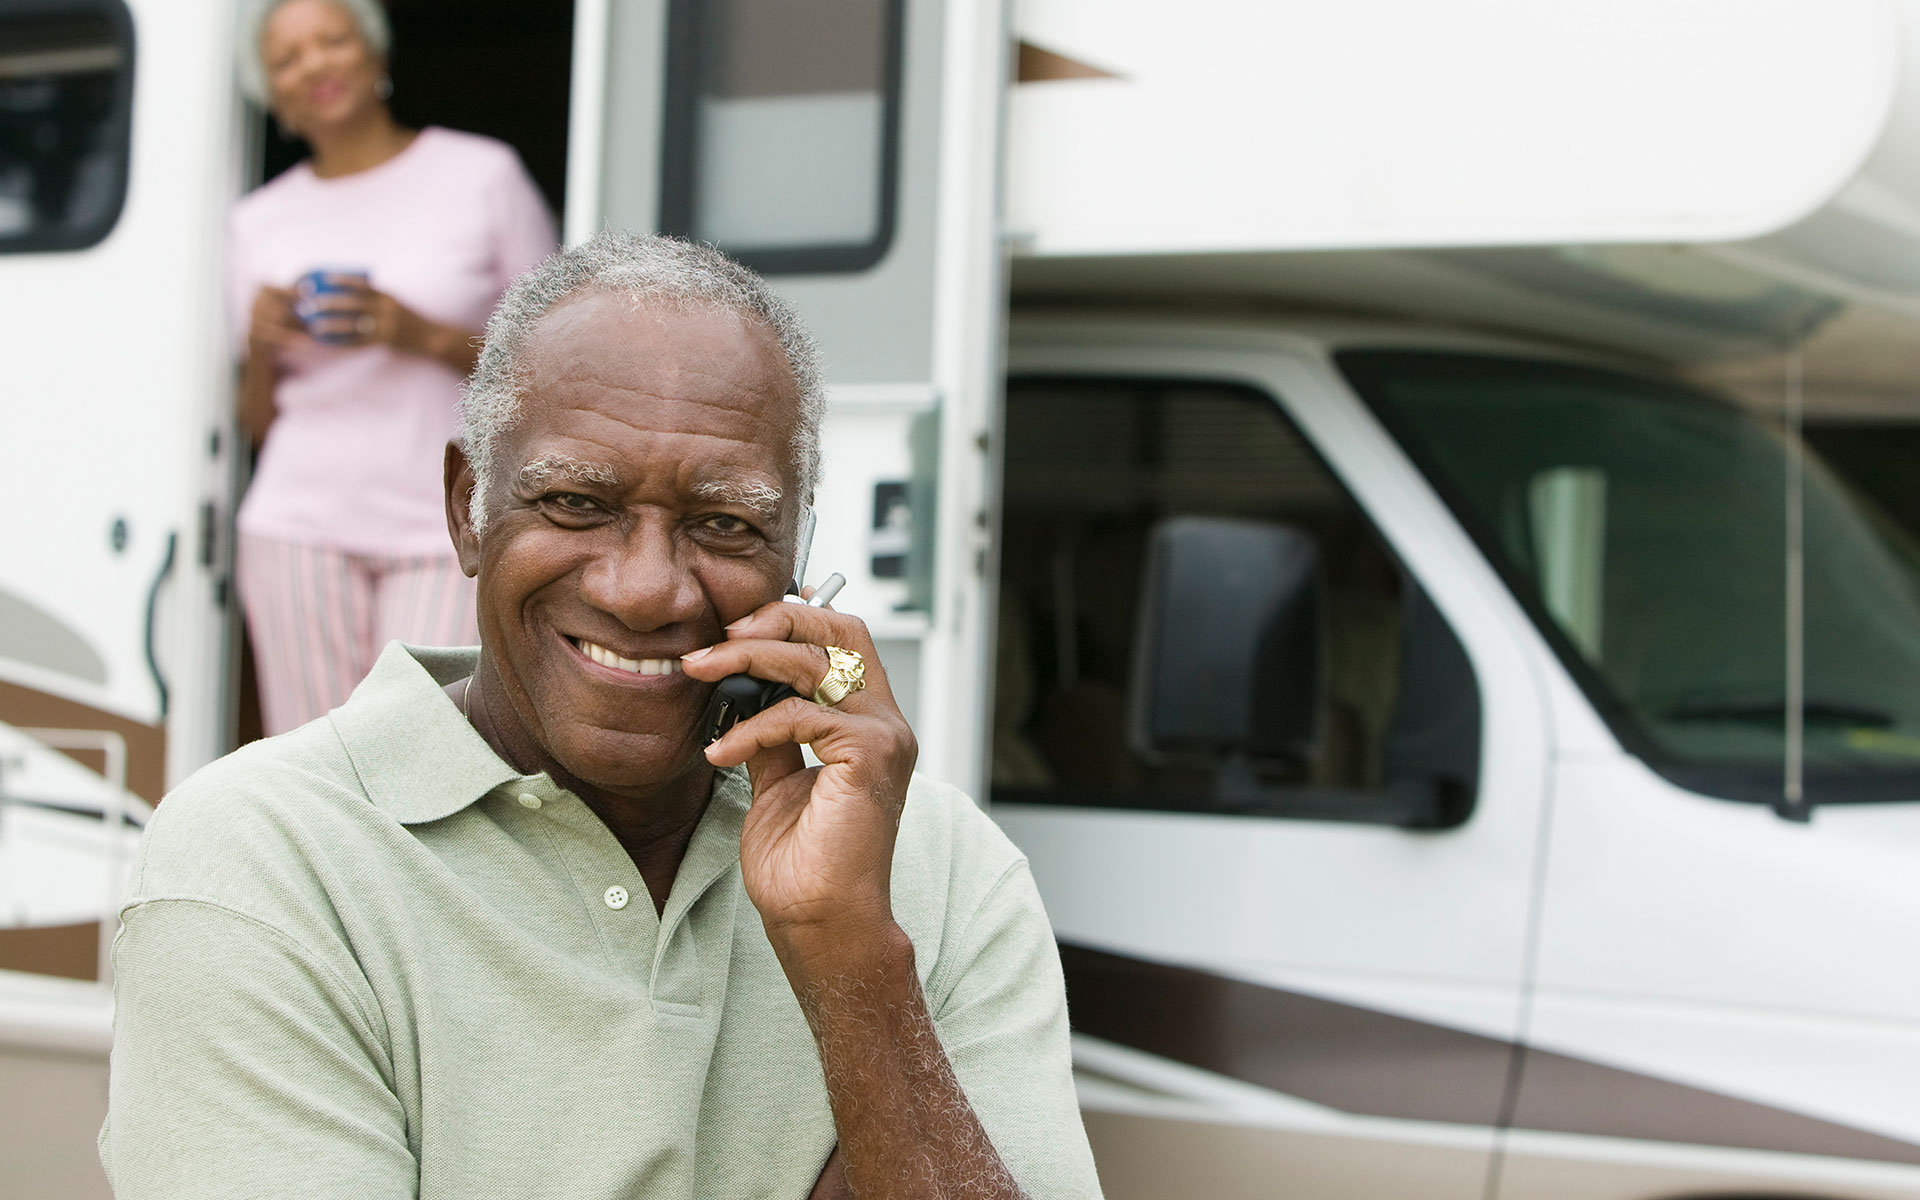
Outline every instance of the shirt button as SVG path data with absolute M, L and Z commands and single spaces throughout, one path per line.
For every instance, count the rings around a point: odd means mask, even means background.
M 542 799 L 537 795 L 530 792 L 522 792 L 517 797 L 519 804 L 528 810 L 538 810 L 542 805 Z
M 603 898 L 607 908 L 618 911 L 624 908 L 629 903 L 629 894 L 626 888 L 619 885 L 612 885 L 605 890 Z

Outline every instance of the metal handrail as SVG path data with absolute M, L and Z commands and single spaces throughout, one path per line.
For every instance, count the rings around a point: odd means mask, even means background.
M 126 789 L 128 752 L 125 736 L 109 730 L 72 728 L 16 727 L 22 733 L 55 750 L 75 750 L 100 752 L 104 760 L 101 774 L 112 786 L 102 813 L 102 825 L 107 845 L 106 893 L 99 927 L 97 953 L 97 978 L 102 985 L 111 984 L 111 952 L 114 929 L 117 923 L 124 863 L 122 831 L 127 818 Z

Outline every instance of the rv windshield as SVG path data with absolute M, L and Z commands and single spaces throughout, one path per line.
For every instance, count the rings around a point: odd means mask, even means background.
M 1780 434 L 1725 403 L 1677 385 L 1605 370 L 1477 355 L 1373 351 L 1341 354 L 1339 365 L 1453 508 L 1629 748 L 1675 781 L 1704 792 L 1769 801 L 1780 795 L 1785 733 L 1785 457 Z M 1809 458 L 1805 481 L 1805 749 L 1807 797 L 1816 802 L 1920 798 L 1920 552 L 1822 464 Z

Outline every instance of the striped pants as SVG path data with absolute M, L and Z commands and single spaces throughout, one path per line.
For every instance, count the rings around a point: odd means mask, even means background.
M 469 645 L 477 643 L 475 588 L 451 555 L 416 557 L 366 555 L 242 534 L 237 545 L 236 579 L 255 658 L 265 732 L 270 735 L 296 728 L 341 704 L 369 670 L 390 639 L 425 645 Z

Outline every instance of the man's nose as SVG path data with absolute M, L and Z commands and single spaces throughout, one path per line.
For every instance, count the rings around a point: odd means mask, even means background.
M 697 551 L 679 532 L 672 521 L 663 517 L 648 517 L 636 522 L 618 543 L 611 545 L 588 566 L 583 577 L 583 599 L 618 619 L 629 628 L 643 632 L 696 618 L 702 609 L 701 591 L 690 558 Z

